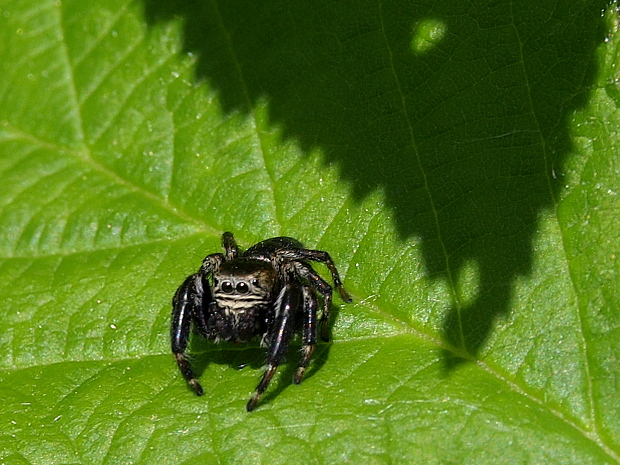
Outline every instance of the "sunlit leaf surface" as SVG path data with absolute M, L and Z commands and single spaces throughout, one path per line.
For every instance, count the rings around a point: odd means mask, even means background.
M 620 180 L 619 43 L 616 9 L 603 2 L 548 1 L 500 2 L 213 2 L 0 0 L 0 464 L 89 464 L 322 463 L 558 463 L 595 464 L 620 463 Z M 224 230 L 233 231 L 242 247 L 274 235 L 288 235 L 332 254 L 355 301 L 350 306 L 335 298 L 332 344 L 321 345 L 302 385 L 290 385 L 298 351 L 294 348 L 257 410 L 248 415 L 244 407 L 261 374 L 262 352 L 257 345 L 236 347 L 193 341 L 194 361 L 207 394 L 199 399 L 186 387 L 168 350 L 168 323 L 172 293 L 207 253 L 218 251 Z

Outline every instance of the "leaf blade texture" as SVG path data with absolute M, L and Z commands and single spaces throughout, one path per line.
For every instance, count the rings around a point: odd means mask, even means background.
M 565 2 L 485 3 L 428 2 L 415 4 L 298 2 L 288 7 L 217 2 L 105 2 L 0 2 L 0 207 L 0 418 L 0 458 L 7 463 L 289 463 L 291 457 L 310 463 L 616 463 L 620 462 L 618 374 L 618 163 L 617 14 L 612 5 Z M 290 384 L 298 352 L 295 346 L 257 410 L 248 415 L 243 408 L 261 373 L 262 351 L 256 344 L 244 347 L 217 346 L 195 339 L 191 345 L 207 395 L 198 399 L 187 389 L 168 351 L 170 296 L 206 254 L 219 250 L 222 231 L 231 229 L 244 247 L 268 237 L 287 234 L 332 254 L 356 302 L 347 306 L 336 296 L 331 345 L 320 345 L 303 384 Z

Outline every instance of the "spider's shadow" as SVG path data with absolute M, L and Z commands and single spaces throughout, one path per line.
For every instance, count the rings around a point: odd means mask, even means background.
M 266 349 L 259 346 L 257 340 L 244 345 L 237 345 L 229 343 L 216 344 L 203 338 L 197 333 L 192 331 L 188 351 L 191 355 L 191 365 L 198 379 L 202 380 L 205 371 L 210 364 L 226 365 L 237 370 L 248 368 L 258 371 L 265 368 L 265 361 Z M 261 405 L 272 401 L 289 386 L 293 384 L 292 379 L 298 365 L 301 347 L 298 336 L 299 330 L 291 343 L 285 361 L 278 367 L 278 373 L 274 378 L 262 399 Z M 324 342 L 319 340 L 309 366 L 302 381 L 306 381 L 318 373 L 328 360 L 331 347 L 331 342 Z M 337 320 L 340 309 L 332 305 L 330 320 L 330 341 L 333 330 L 333 322 Z M 260 371 L 257 376 L 256 383 L 257 385 L 264 371 Z
M 292 379 L 297 367 L 297 364 L 293 357 L 288 357 L 286 362 L 281 366 L 279 380 L 278 378 L 266 392 L 261 400 L 261 404 L 266 404 L 275 400 L 279 395 L 283 391 L 293 384 Z M 332 345 L 329 343 L 319 343 L 316 348 L 313 359 L 303 378 L 302 383 L 313 377 L 322 367 L 326 362 L 329 356 L 329 352 Z M 299 354 L 299 344 L 291 347 L 289 354 L 295 353 Z
M 237 345 L 225 342 L 218 344 L 205 340 L 196 333 L 192 333 L 188 350 L 190 355 L 191 363 L 193 369 L 198 379 L 201 380 L 205 371 L 210 364 L 225 365 L 238 370 L 248 367 L 252 369 L 258 369 L 265 366 L 265 350 L 259 346 L 255 341 L 244 345 Z
M 205 371 L 210 364 L 226 365 L 237 370 L 248 368 L 257 371 L 256 385 L 258 383 L 265 367 L 265 349 L 255 344 L 250 344 L 240 349 L 225 343 L 217 345 L 203 341 L 192 344 L 192 350 L 191 363 L 197 378 L 204 383 L 203 376 Z M 293 341 L 286 359 L 278 368 L 278 372 L 261 400 L 261 404 L 269 403 L 278 397 L 280 393 L 293 384 L 292 380 L 297 367 L 300 354 L 300 345 L 298 341 Z M 314 376 L 324 366 L 328 359 L 331 343 L 318 342 L 312 360 L 303 378 L 302 383 Z M 251 386 L 250 390 L 254 390 L 255 386 Z

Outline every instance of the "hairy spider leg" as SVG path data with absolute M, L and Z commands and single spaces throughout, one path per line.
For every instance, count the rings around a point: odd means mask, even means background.
M 323 306 L 321 318 L 319 323 L 321 338 L 324 342 L 329 342 L 329 330 L 328 326 L 330 309 L 332 300 L 332 287 L 317 274 L 311 266 L 305 263 L 295 261 L 290 263 L 292 263 L 299 277 L 308 281 L 310 286 L 317 290 L 323 297 Z
M 290 249 L 281 252 L 281 257 L 296 260 L 310 260 L 323 263 L 327 266 L 331 273 L 334 284 L 338 290 L 343 300 L 348 303 L 352 302 L 351 298 L 344 288 L 335 265 L 328 252 L 309 249 Z M 326 342 L 329 341 L 329 330 L 328 326 L 332 295 L 332 288 L 309 266 L 302 267 L 297 261 L 296 267 L 300 276 L 306 279 L 323 295 L 324 299 L 323 311 L 320 322 L 321 339 Z
M 225 232 L 222 236 L 222 244 L 225 251 L 225 257 L 227 261 L 237 258 L 239 251 L 233 235 L 231 232 Z
M 284 286 L 280 292 L 275 304 L 275 316 L 273 329 L 269 337 L 270 341 L 267 357 L 267 368 L 262 378 L 257 387 L 254 395 L 249 401 L 246 406 L 248 412 L 253 410 L 256 406 L 260 398 L 269 385 L 271 380 L 277 369 L 284 359 L 289 347 L 291 337 L 295 329 L 295 315 L 302 301 L 302 289 L 300 285 L 289 283 Z
M 318 303 L 315 291 L 310 286 L 303 286 L 302 291 L 303 291 L 302 326 L 301 356 L 296 373 L 293 378 L 294 384 L 299 384 L 301 381 L 315 349 L 317 337 L 317 315 Z
M 204 394 L 203 389 L 197 380 L 185 353 L 190 331 L 190 326 L 196 307 L 202 307 L 203 290 L 202 281 L 202 277 L 199 272 L 188 277 L 175 293 L 173 300 L 173 309 L 172 313 L 170 334 L 171 338 L 171 348 L 178 366 L 183 376 L 197 395 L 200 396 Z
M 191 325 L 192 322 L 196 328 L 203 336 L 207 337 L 208 331 L 203 305 L 204 300 L 208 303 L 212 300 L 207 278 L 221 263 L 224 259 L 223 254 L 211 254 L 205 258 L 199 272 L 189 276 L 177 290 L 172 301 L 173 306 L 170 331 L 172 351 L 178 366 L 183 376 L 197 395 L 202 396 L 204 392 L 193 371 L 185 352 L 189 338 Z
M 204 257 L 199 273 L 206 278 L 210 275 L 221 266 L 222 262 L 224 262 L 225 258 L 223 254 L 219 253 L 214 253 Z
M 338 272 L 332 259 L 328 252 L 318 250 L 304 249 L 288 249 L 280 252 L 279 255 L 283 258 L 298 260 L 309 260 L 319 262 L 324 264 L 327 266 L 331 273 L 334 284 L 338 290 L 343 300 L 348 303 L 352 303 L 352 299 L 346 291 L 342 283 Z

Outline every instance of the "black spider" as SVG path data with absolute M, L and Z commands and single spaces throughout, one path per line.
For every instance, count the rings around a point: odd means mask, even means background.
M 204 337 L 218 342 L 222 340 L 243 343 L 258 335 L 262 336 L 261 344 L 267 347 L 266 370 L 246 408 L 249 412 L 254 409 L 286 354 L 293 334 L 301 326 L 301 358 L 292 382 L 299 384 L 312 356 L 317 338 L 317 317 L 318 301 L 316 291 L 322 295 L 323 303 L 320 324 L 321 338 L 327 342 L 329 313 L 332 297 L 332 288 L 314 270 L 307 261 L 314 261 L 327 264 L 336 287 L 346 302 L 352 302 L 341 282 L 334 263 L 327 252 L 305 249 L 299 241 L 289 237 L 277 237 L 262 241 L 241 254 L 231 232 L 222 235 L 224 254 L 216 253 L 206 256 L 198 272 L 187 277 L 174 295 L 171 323 L 171 346 L 178 365 L 184 377 L 198 396 L 203 395 L 204 391 L 195 376 L 185 353 L 191 325 Z

